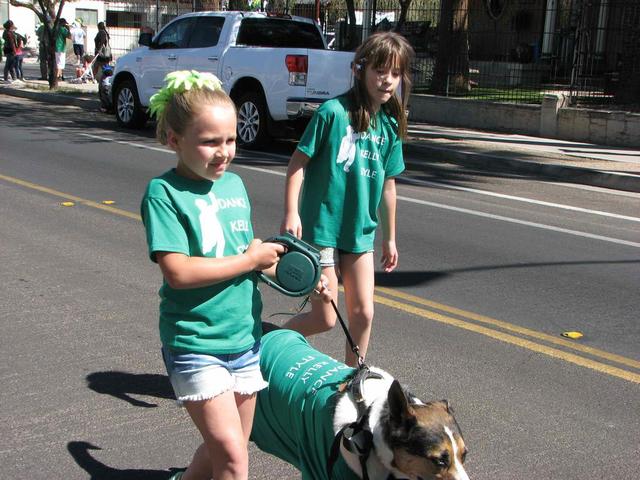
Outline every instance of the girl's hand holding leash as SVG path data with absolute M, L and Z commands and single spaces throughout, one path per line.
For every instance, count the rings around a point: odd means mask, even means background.
M 317 286 L 312 292 L 311 296 L 314 300 L 317 299 L 321 300 L 325 303 L 330 303 L 332 299 L 332 292 L 328 287 L 329 283 L 328 279 L 323 273 Z
M 251 258 L 254 266 L 253 270 L 266 270 L 278 263 L 280 255 L 284 254 L 286 250 L 282 244 L 266 242 L 263 242 L 258 239 L 254 239 L 248 247 L 245 253 L 247 255 Z
M 397 267 L 398 261 L 398 252 L 396 246 L 395 241 L 383 241 L 382 246 L 383 254 L 381 259 L 381 263 L 386 274 L 392 271 Z

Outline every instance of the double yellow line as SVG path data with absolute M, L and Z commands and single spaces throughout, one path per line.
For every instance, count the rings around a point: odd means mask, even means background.
M 524 348 L 555 358 L 635 383 L 640 383 L 640 374 L 609 364 L 612 363 L 625 366 L 635 370 L 640 370 L 640 362 L 632 359 L 533 330 L 511 324 L 506 322 L 421 298 L 416 296 L 385 287 L 376 287 L 375 301 L 380 304 L 427 319 L 481 334 L 497 340 Z M 570 351 L 575 351 L 587 356 L 576 355 Z
M 464 310 L 442 304 L 386 287 L 376 287 L 375 302 L 420 317 L 484 335 L 493 339 L 517 346 L 634 383 L 640 383 L 640 373 L 614 366 L 612 363 L 640 371 L 640 362 L 635 360 L 574 342 Z M 141 220 L 139 215 L 111 206 L 72 195 L 17 178 L 0 174 L 1 180 L 87 206 L 139 221 Z M 572 352 L 579 352 L 583 356 Z

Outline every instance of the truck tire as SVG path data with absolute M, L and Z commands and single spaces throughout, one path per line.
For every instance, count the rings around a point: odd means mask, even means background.
M 114 108 L 116 117 L 118 124 L 126 128 L 137 129 L 142 128 L 146 123 L 148 116 L 145 110 L 141 105 L 137 91 L 135 81 L 128 79 L 120 83 L 117 87 L 114 98 L 115 102 Z
M 268 114 L 264 97 L 260 93 L 254 92 L 244 94 L 240 97 L 236 104 L 238 112 L 237 135 L 238 133 L 238 144 L 245 148 L 256 148 L 265 144 L 268 138 L 267 126 L 268 118 Z

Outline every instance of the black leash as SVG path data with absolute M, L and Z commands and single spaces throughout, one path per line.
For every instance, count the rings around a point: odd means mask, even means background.
M 352 351 L 356 356 L 358 360 L 358 368 L 360 369 L 366 366 L 364 362 L 364 358 L 360 354 L 358 345 L 356 345 L 352 338 L 348 329 L 333 299 L 331 299 L 331 303 L 343 330 L 347 338 L 349 344 Z

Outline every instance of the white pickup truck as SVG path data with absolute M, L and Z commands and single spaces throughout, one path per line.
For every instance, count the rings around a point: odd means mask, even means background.
M 148 46 L 142 46 L 118 58 L 111 82 L 111 95 L 117 121 L 123 126 L 131 128 L 142 127 L 148 118 L 147 109 L 150 97 L 162 86 L 165 75 L 173 70 L 195 70 L 211 72 L 220 78 L 225 89 L 236 103 L 238 111 L 238 140 L 241 145 L 251 147 L 259 145 L 270 137 L 282 136 L 293 127 L 298 131 L 321 103 L 348 90 L 351 84 L 351 64 L 353 53 L 328 50 L 324 37 L 315 22 L 301 17 L 279 17 L 257 12 L 238 12 L 225 11 L 189 13 L 176 18 L 159 31 Z

